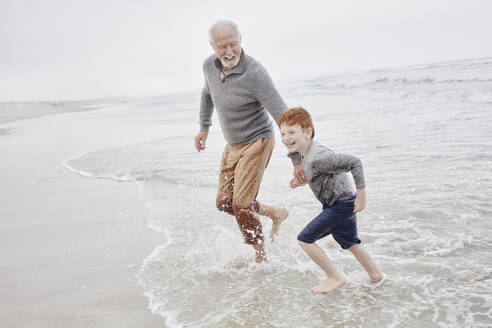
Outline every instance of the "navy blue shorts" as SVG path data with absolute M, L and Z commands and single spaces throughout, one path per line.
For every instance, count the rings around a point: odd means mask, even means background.
M 307 225 L 300 233 L 297 238 L 299 240 L 306 243 L 312 243 L 332 233 L 333 238 L 340 244 L 343 249 L 347 249 L 356 244 L 360 244 L 361 242 L 357 235 L 357 221 L 355 213 L 353 213 L 355 196 L 350 199 L 346 200 L 337 201 L 331 206 L 324 208 L 322 212 Z

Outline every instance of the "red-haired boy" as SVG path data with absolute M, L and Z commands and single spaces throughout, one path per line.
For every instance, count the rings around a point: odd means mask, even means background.
M 336 153 L 313 140 L 315 132 L 310 114 L 304 108 L 299 107 L 290 109 L 282 114 L 279 119 L 279 123 L 282 141 L 290 153 L 300 152 L 307 181 L 314 194 L 323 206 L 323 211 L 306 226 L 297 237 L 299 244 L 309 256 L 326 273 L 326 279 L 310 291 L 316 294 L 326 294 L 340 287 L 346 283 L 344 276 L 339 272 L 322 249 L 317 245 L 316 241 L 330 234 L 340 244 L 343 249 L 349 249 L 369 275 L 371 282 L 375 283 L 382 279 L 382 275 L 367 252 L 360 244 L 361 242 L 357 235 L 356 214 L 364 209 L 366 204 L 364 175 L 361 161 L 355 156 Z M 356 186 L 355 194 L 347 172 L 351 172 Z M 289 185 L 293 188 L 300 186 L 292 179 Z

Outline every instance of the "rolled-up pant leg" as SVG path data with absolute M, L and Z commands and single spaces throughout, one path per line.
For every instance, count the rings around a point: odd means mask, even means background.
M 236 165 L 239 158 L 236 154 L 231 154 L 231 147 L 227 144 L 222 155 L 219 174 L 219 182 L 217 195 L 216 200 L 216 206 L 219 211 L 223 211 L 231 215 L 234 215 L 232 204 L 232 200 L 234 184 L 234 177 Z
M 263 236 L 261 223 L 253 210 L 253 206 L 257 207 L 256 199 L 263 175 L 264 171 L 267 166 L 273 150 L 274 144 L 274 138 L 265 138 L 257 140 L 250 144 L 235 146 L 226 146 L 221 162 L 221 167 L 219 175 L 219 185 L 217 197 L 217 208 L 235 216 L 239 227 L 247 244 L 255 244 L 263 242 Z

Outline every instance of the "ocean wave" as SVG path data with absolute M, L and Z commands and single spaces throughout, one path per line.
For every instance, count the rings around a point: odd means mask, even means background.
M 12 129 L 2 128 L 0 128 L 0 136 L 4 136 L 10 134 L 12 131 Z
M 77 168 L 75 166 L 71 165 L 69 161 L 65 161 L 61 163 L 61 165 L 73 173 L 86 177 L 93 178 L 111 179 L 117 181 L 132 181 L 136 180 L 131 177 L 131 176 L 127 174 L 123 175 L 113 174 L 101 174 L 95 173 L 85 169 Z
M 210 152 L 200 155 L 201 164 L 198 169 L 194 163 L 197 158 L 197 153 L 192 147 L 184 148 L 179 145 L 187 144 L 191 137 L 187 135 L 180 135 L 157 139 L 140 143 L 123 146 L 105 148 L 82 154 L 63 161 L 61 165 L 74 173 L 87 177 L 112 179 L 118 181 L 133 181 L 137 182 L 150 181 L 161 181 L 177 185 L 199 186 L 207 188 L 216 185 L 214 173 L 217 169 L 217 163 L 218 153 Z
M 313 78 L 281 83 L 281 86 L 293 94 L 304 94 L 308 95 L 331 92 L 333 93 L 340 92 L 373 86 L 382 87 L 400 87 L 403 85 L 413 86 L 442 85 L 451 84 L 458 87 L 464 86 L 473 89 L 475 85 L 486 84 L 492 84 L 492 58 L 485 58 L 481 59 L 409 66 L 400 68 L 372 70 L 361 72 L 349 73 L 342 75 L 324 75 Z
M 433 63 L 428 64 L 412 65 L 408 66 L 408 68 L 423 70 L 440 69 L 444 67 L 446 68 L 453 67 L 451 68 L 462 67 L 481 67 L 492 66 L 492 57 L 481 57 L 483 58 L 468 59 L 448 61 Z
M 459 83 L 488 83 L 492 82 L 492 79 L 482 79 L 478 78 L 464 79 L 443 79 L 427 77 L 419 78 L 414 79 L 401 77 L 402 78 L 385 77 L 381 77 L 372 82 L 366 83 L 369 84 L 377 83 L 390 84 L 424 84 L 443 83 L 441 84 L 450 83 L 456 84 Z

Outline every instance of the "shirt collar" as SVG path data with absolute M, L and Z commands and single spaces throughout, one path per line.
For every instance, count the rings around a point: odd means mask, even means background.
M 306 153 L 303 157 L 303 159 L 304 161 L 311 160 L 314 155 L 315 150 L 317 147 L 317 142 L 313 140 L 311 140 L 306 152 Z

